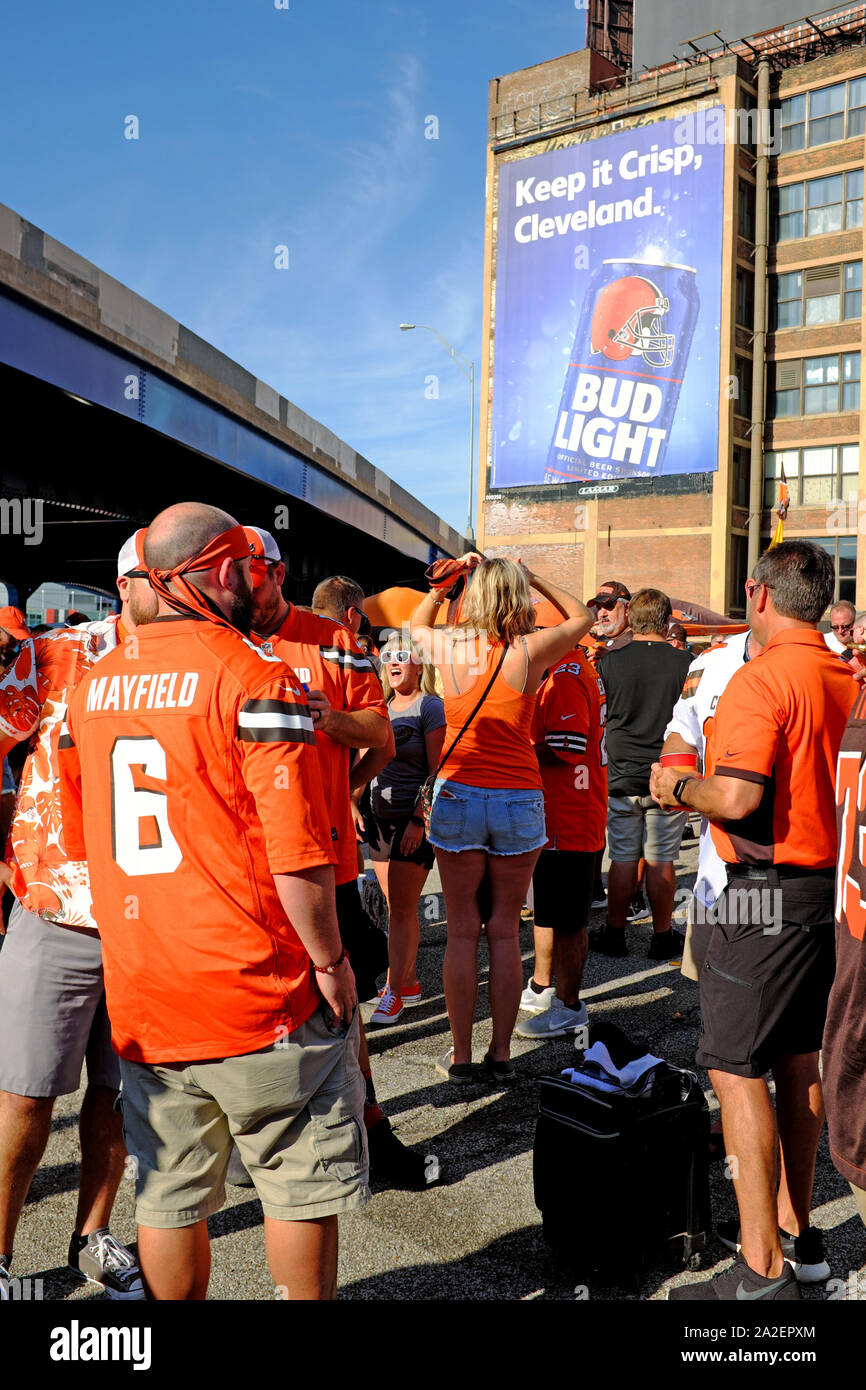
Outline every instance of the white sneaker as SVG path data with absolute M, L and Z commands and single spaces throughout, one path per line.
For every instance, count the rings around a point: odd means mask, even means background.
M 588 1014 L 585 1004 L 581 1003 L 577 1009 L 567 1007 L 558 997 L 554 997 L 550 1009 L 536 1017 L 519 1024 L 515 1031 L 520 1037 L 535 1038 L 550 1038 L 572 1034 L 580 1028 L 588 1028 Z
M 0 1301 L 10 1301 L 10 1285 L 11 1281 L 9 1271 L 4 1263 L 0 1260 Z
M 536 993 L 530 986 L 529 981 L 522 993 L 519 1006 L 521 1010 L 536 1014 L 549 1010 L 555 998 L 555 987 L 551 986 L 543 989 L 540 993 Z

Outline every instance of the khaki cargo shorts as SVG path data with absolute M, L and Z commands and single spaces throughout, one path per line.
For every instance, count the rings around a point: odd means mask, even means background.
M 369 1198 L 367 1141 L 363 1120 L 364 1086 L 358 1064 L 360 1028 L 358 1009 L 347 1032 L 323 1004 L 304 1024 L 267 1049 L 235 1057 L 198 1062 L 157 1065 L 121 1060 L 124 1132 L 127 1149 L 135 1161 L 137 1223 L 152 1228 L 178 1228 L 193 1224 L 217 1212 L 225 1202 L 225 1180 L 233 1141 L 254 1184 L 265 1216 L 281 1221 L 319 1218 L 361 1208 Z

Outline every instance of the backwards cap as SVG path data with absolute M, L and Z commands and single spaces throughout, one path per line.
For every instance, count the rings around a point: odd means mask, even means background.
M 282 558 L 279 548 L 272 534 L 265 529 L 253 526 L 245 526 L 243 529 L 249 543 L 251 558 L 265 561 L 267 563 L 279 562 Z
M 147 567 L 144 557 L 144 539 L 146 535 L 147 527 L 142 527 L 126 540 L 119 553 L 117 578 L 146 578 L 148 573 Z

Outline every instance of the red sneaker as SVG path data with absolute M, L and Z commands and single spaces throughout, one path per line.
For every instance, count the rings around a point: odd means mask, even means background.
M 401 997 L 404 1007 L 411 1007 L 419 1004 L 423 1002 L 423 993 L 421 984 L 417 980 L 409 989 L 402 992 Z M 379 992 L 379 999 L 381 999 L 390 985 L 386 985 Z
M 395 1023 L 401 1016 L 404 1010 L 404 1005 L 401 997 L 392 991 L 390 987 L 386 986 L 369 1021 L 369 1025 L 379 1025 Z

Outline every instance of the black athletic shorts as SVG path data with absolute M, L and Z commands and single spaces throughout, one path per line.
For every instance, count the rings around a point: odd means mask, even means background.
M 413 863 L 431 870 L 436 859 L 434 852 L 424 833 L 417 849 L 410 854 L 401 853 L 400 846 L 404 832 L 410 820 L 409 816 L 386 818 L 376 816 L 368 806 L 365 810 L 366 837 L 371 859 L 374 863 L 392 861 Z
M 697 1062 L 704 1067 L 755 1079 L 771 1069 L 775 1057 L 820 1051 L 827 1005 L 835 971 L 834 870 L 801 877 L 778 877 L 771 869 L 766 879 L 732 877 L 713 909 L 715 921 L 700 981 L 701 1025 Z
M 535 925 L 549 929 L 562 936 L 571 935 L 586 926 L 589 918 L 599 852 L 592 852 L 546 849 L 540 852 L 532 877 Z

